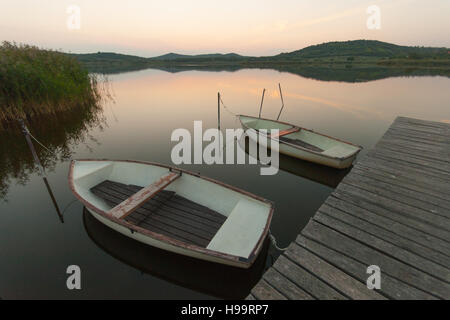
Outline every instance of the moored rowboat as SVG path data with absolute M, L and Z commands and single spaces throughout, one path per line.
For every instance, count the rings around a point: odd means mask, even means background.
M 304 160 L 340 169 L 349 167 L 353 162 L 359 152 L 361 151 L 362 147 L 322 134 L 284 122 L 242 115 L 238 115 L 239 119 L 243 128 L 247 130 L 247 134 L 250 139 L 266 146 L 271 147 L 271 140 L 277 140 L 279 144 L 279 152 L 283 154 Z M 268 143 L 263 140 L 259 141 L 258 137 L 259 133 L 264 135 L 264 131 L 260 132 L 260 130 L 267 130 Z M 279 129 L 279 135 L 270 135 L 271 129 Z
M 70 167 L 69 184 L 74 194 L 94 217 L 109 227 L 129 237 L 149 245 L 180 254 L 218 263 L 244 268 L 250 267 L 256 258 L 268 233 L 273 211 L 273 204 L 269 201 L 244 191 L 217 181 L 183 170 L 159 164 L 138 161 L 86 160 L 73 160 Z

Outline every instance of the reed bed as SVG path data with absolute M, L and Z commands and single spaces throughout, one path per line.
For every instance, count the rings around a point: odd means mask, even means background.
M 88 73 L 75 58 L 61 52 L 40 49 L 38 47 L 7 42 L 3 42 L 0 48 L 0 130 L 8 127 L 8 123 L 21 118 L 29 120 L 40 115 L 53 114 L 70 110 L 90 108 L 99 104 L 101 97 L 98 87 L 98 81 L 96 76 Z

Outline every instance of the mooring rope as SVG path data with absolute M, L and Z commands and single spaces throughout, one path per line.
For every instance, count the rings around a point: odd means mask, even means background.
M 56 156 L 56 153 L 50 150 L 44 145 L 36 138 L 32 135 L 28 129 L 27 128 L 27 132 L 30 137 L 38 143 L 38 144 L 51 153 L 55 154 Z
M 285 251 L 289 248 L 288 247 L 282 248 L 277 245 L 277 243 L 276 239 L 272 234 L 270 230 L 269 231 L 269 237 L 273 245 L 277 250 L 281 251 Z
M 220 101 L 225 110 L 235 117 L 238 117 L 238 115 L 230 110 L 224 103 L 221 96 L 220 97 Z

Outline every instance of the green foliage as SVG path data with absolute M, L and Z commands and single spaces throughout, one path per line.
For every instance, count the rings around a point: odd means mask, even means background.
M 75 59 L 65 54 L 54 51 L 42 50 L 37 47 L 6 42 L 3 42 L 0 48 L 0 128 L 5 122 L 19 118 L 30 118 L 37 115 L 50 114 L 75 108 L 80 108 L 96 104 L 100 99 L 100 95 L 97 90 L 97 80 L 95 76 L 89 75 L 87 70 Z
M 394 57 L 405 57 L 414 54 L 424 56 L 439 56 L 447 53 L 447 48 L 421 47 L 401 46 L 389 43 L 373 40 L 355 40 L 353 41 L 331 42 L 310 46 L 303 49 L 288 53 L 283 53 L 274 57 L 278 58 L 289 59 L 316 58 L 346 56 L 359 56 L 385 58 Z

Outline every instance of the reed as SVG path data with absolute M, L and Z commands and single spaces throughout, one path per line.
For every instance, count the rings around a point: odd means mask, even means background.
M 3 42 L 0 48 L 0 129 L 7 127 L 9 122 L 21 118 L 30 119 L 38 115 L 53 114 L 78 108 L 84 109 L 98 104 L 102 98 L 98 88 L 98 81 L 96 76 L 88 73 L 77 60 L 66 54 L 50 50 L 44 50 L 37 47 L 7 42 Z

